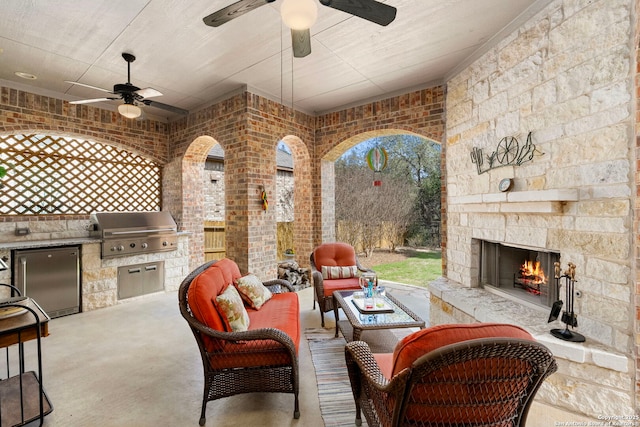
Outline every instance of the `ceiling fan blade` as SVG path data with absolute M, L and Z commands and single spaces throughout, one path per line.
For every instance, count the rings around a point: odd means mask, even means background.
M 292 43 L 293 53 L 294 57 L 298 58 L 305 57 L 311 53 L 310 29 L 301 30 L 297 30 L 291 29 Z
M 272 2 L 276 0 L 240 0 L 203 18 L 204 23 L 209 26 L 217 27 L 229 21 L 253 10 L 259 7 Z
M 140 101 L 143 103 L 148 106 L 149 106 L 161 109 L 175 113 L 185 115 L 189 114 L 188 110 L 181 109 L 181 108 L 161 103 L 156 101 L 146 100 L 147 99 Z
M 68 102 L 71 104 L 85 104 L 90 103 L 107 101 L 120 99 L 121 98 L 112 97 L 108 98 L 102 98 L 88 99 L 73 101 Z
M 78 82 L 70 81 L 66 81 L 64 82 L 68 83 L 85 87 L 101 91 L 109 93 L 113 93 L 112 91 L 105 89 L 97 87 L 82 83 Z
M 143 88 L 145 89 L 140 89 L 134 92 L 138 95 L 144 98 L 149 98 L 153 97 L 162 96 L 162 93 L 152 88 Z
M 374 0 L 319 0 L 324 5 L 351 14 L 378 24 L 384 26 L 385 26 L 392 22 L 395 18 L 397 9 L 396 8 Z

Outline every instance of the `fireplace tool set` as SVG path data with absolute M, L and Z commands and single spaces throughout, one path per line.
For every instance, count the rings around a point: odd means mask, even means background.
M 562 280 L 564 282 L 566 307 L 562 314 L 561 321 L 566 324 L 564 329 L 553 329 L 549 332 L 555 337 L 566 341 L 577 342 L 585 342 L 585 336 L 569 330 L 569 327 L 574 328 L 578 326 L 577 317 L 574 311 L 575 285 L 575 275 L 576 265 L 570 262 L 568 264 L 568 269 L 561 273 L 560 262 L 554 262 L 554 268 L 555 272 L 554 277 L 556 281 L 556 289 L 560 289 Z M 555 321 L 558 317 L 563 305 L 563 300 L 558 300 L 553 305 L 548 322 Z

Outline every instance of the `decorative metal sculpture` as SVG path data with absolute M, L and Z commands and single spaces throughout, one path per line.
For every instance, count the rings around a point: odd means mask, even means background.
M 373 147 L 366 155 L 366 160 L 369 167 L 374 173 L 374 186 L 379 187 L 382 183 L 381 179 L 375 175 L 382 172 L 386 168 L 387 164 L 388 157 L 387 153 L 385 149 L 380 147 Z
M 260 191 L 261 205 L 263 210 L 266 211 L 268 210 L 268 198 L 266 190 L 263 186 L 260 186 Z
M 569 327 L 574 328 L 578 326 L 577 317 L 574 311 L 575 285 L 576 281 L 575 279 L 576 265 L 569 261 L 567 270 L 561 274 L 560 262 L 555 262 L 554 266 L 556 285 L 558 293 L 561 286 L 560 281 L 564 278 L 565 296 L 566 307 L 562 315 L 561 321 L 566 324 L 564 329 L 553 329 L 549 332 L 555 337 L 566 341 L 577 342 L 585 342 L 585 336 L 569 330 Z M 553 304 L 550 316 L 548 321 L 551 322 L 557 319 L 564 302 L 559 300 Z
M 488 171 L 502 166 L 519 165 L 532 160 L 535 154 L 544 154 L 537 150 L 535 144 L 532 143 L 532 132 L 528 133 L 526 143 L 521 146 L 517 138 L 512 136 L 502 138 L 498 143 L 496 150 L 487 156 L 484 156 L 482 148 L 473 147 L 471 153 L 471 160 L 476 166 L 479 175 Z M 485 158 L 487 162 L 487 166 L 485 166 Z

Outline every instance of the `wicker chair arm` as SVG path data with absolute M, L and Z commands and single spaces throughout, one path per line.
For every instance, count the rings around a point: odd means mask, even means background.
M 290 282 L 284 279 L 271 279 L 273 280 L 264 281 L 263 284 L 273 293 L 296 292 Z
M 360 376 L 372 385 L 381 391 L 385 391 L 390 381 L 383 375 L 374 357 L 368 344 L 362 341 L 353 341 L 345 345 L 345 357 L 347 361 L 347 366 L 349 370 L 354 369 L 357 365 L 357 369 L 360 373 Z M 353 364 L 348 363 L 353 361 Z

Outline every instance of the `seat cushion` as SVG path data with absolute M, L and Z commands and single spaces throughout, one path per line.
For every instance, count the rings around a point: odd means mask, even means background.
M 288 351 L 280 344 L 271 340 L 256 340 L 252 341 L 230 342 L 225 345 L 224 352 L 220 352 L 210 358 L 210 362 L 213 368 L 217 369 L 232 368 L 240 366 L 244 367 L 259 366 L 282 366 L 290 365 L 292 361 Z M 290 337 L 294 343 L 296 354 L 298 353 L 300 338 L 299 303 L 297 294 L 292 292 L 276 294 L 258 310 L 246 308 L 250 319 L 249 331 L 265 328 L 272 328 L 279 329 Z
M 353 278 L 327 280 L 323 280 L 323 289 L 325 297 L 332 297 L 334 290 L 360 290 L 361 288 L 357 277 Z
M 472 324 L 444 324 L 421 330 L 405 337 L 396 345 L 393 355 L 393 368 L 391 374 L 395 375 L 412 364 L 416 359 L 434 350 L 444 346 L 464 341 L 482 338 L 516 338 L 534 340 L 532 336 L 525 330 L 515 325 L 491 323 L 474 323 Z
M 314 263 L 320 272 L 322 266 L 351 266 L 356 265 L 356 256 L 354 248 L 346 243 L 336 242 L 334 243 L 326 243 L 322 244 L 315 249 L 313 254 L 314 256 Z

